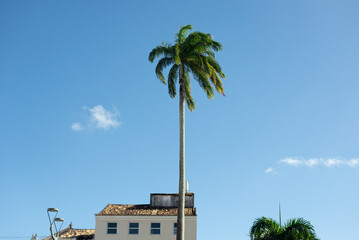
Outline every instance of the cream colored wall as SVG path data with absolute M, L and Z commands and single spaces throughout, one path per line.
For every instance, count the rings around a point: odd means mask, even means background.
M 96 221 L 95 240 L 175 240 L 176 236 L 173 232 L 173 224 L 176 222 L 177 218 L 176 216 L 96 216 Z M 197 236 L 197 216 L 186 216 L 185 225 L 185 240 L 196 240 Z M 150 229 L 151 223 L 161 223 L 161 234 L 155 235 L 150 233 Z M 117 234 L 107 234 L 107 222 L 117 222 Z M 139 234 L 129 234 L 129 222 L 139 222 Z

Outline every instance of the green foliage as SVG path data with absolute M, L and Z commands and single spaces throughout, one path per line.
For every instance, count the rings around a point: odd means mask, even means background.
M 188 31 L 192 30 L 193 25 L 185 25 L 187 26 L 182 26 L 179 31 L 176 35 L 176 43 L 178 44 L 182 44 L 185 40 L 188 34 Z
M 163 43 L 152 50 L 149 55 L 149 61 L 153 62 L 156 58 L 160 58 L 157 64 L 155 71 L 157 78 L 161 80 L 161 82 L 168 85 L 168 90 L 170 97 L 175 98 L 177 93 L 176 88 L 177 78 L 179 78 L 179 84 L 183 82 L 186 102 L 188 107 L 191 111 L 195 110 L 195 104 L 191 92 L 191 81 L 190 74 L 192 74 L 194 78 L 205 92 L 209 99 L 214 99 L 214 89 L 219 93 L 224 95 L 224 92 L 222 80 L 225 76 L 220 66 L 215 58 L 215 52 L 222 51 L 222 45 L 220 42 L 214 41 L 212 35 L 200 32 L 193 32 L 188 34 L 191 29 L 192 31 L 192 25 L 187 25 L 182 27 L 181 27 L 176 35 L 175 44 L 173 45 L 167 43 Z M 167 82 L 163 74 L 163 70 L 170 65 L 172 65 L 168 75 Z
M 255 220 L 250 230 L 250 234 L 251 240 L 319 240 L 316 235 L 313 225 L 308 221 L 302 218 L 292 219 L 288 220 L 284 225 L 285 226 L 280 226 L 278 222 L 272 219 L 264 217 L 262 217 Z

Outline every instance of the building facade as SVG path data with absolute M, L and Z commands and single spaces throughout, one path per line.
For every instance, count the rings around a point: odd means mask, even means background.
M 96 223 L 95 240 L 175 240 L 177 228 L 176 224 L 177 218 L 178 194 L 151 194 L 150 204 L 131 205 L 115 204 L 109 204 L 99 213 L 95 215 Z M 185 240 L 197 240 L 197 218 L 196 209 L 194 206 L 194 193 L 186 193 L 185 208 Z

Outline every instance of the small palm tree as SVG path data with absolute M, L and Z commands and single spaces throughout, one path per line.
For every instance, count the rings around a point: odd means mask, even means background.
M 250 230 L 250 234 L 251 240 L 319 240 L 316 235 L 313 225 L 308 221 L 302 218 L 291 219 L 286 222 L 283 227 L 276 221 L 270 218 L 262 217 L 255 220 Z
M 149 55 L 149 61 L 153 62 L 157 57 L 161 57 L 155 69 L 156 76 L 160 79 L 163 84 L 168 84 L 168 90 L 170 97 L 175 98 L 177 93 L 176 86 L 177 80 L 179 85 L 179 107 L 180 129 L 180 152 L 179 156 L 180 160 L 179 181 L 179 197 L 177 227 L 177 240 L 184 240 L 184 221 L 185 199 L 185 101 L 190 111 L 195 110 L 195 104 L 191 92 L 191 85 L 190 72 L 206 94 L 209 99 L 213 99 L 214 95 L 214 87 L 219 94 L 224 94 L 221 78 L 226 78 L 220 66 L 216 60 L 214 52 L 222 50 L 222 44 L 213 40 L 212 35 L 199 32 L 193 32 L 188 35 L 188 31 L 192 30 L 192 25 L 187 25 L 180 28 L 176 36 L 175 45 L 165 43 L 153 49 Z M 171 67 L 168 74 L 167 83 L 163 74 L 163 70 L 170 65 Z

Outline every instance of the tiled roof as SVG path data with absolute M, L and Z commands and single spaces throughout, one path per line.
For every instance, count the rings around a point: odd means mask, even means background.
M 73 229 L 71 224 L 66 228 L 60 231 L 60 234 L 59 239 L 64 238 L 69 238 L 86 239 L 92 239 L 94 238 L 95 230 L 93 229 Z M 44 240 L 51 240 L 52 238 L 53 237 L 49 236 L 43 239 Z
M 131 205 L 113 204 L 109 204 L 99 213 L 95 215 L 98 216 L 109 216 L 113 215 L 126 216 L 177 216 L 177 208 L 169 208 L 165 207 L 161 208 L 154 208 L 147 204 L 148 205 Z M 185 208 L 185 215 L 188 216 L 196 216 L 196 208 Z
M 60 235 L 60 237 L 65 238 L 70 238 L 77 237 L 81 236 L 82 237 L 94 235 L 95 231 L 94 229 L 70 229 L 69 231 Z

